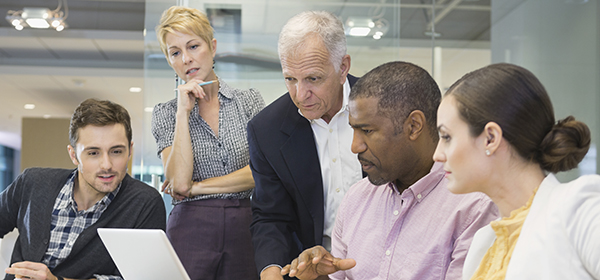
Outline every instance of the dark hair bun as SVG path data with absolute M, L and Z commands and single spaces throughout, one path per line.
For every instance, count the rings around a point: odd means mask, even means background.
M 577 167 L 578 163 L 584 158 L 589 148 L 591 140 L 590 131 L 588 127 L 585 123 L 576 120 L 572 115 L 563 120 L 559 121 L 545 137 L 540 146 L 539 163 L 544 170 L 554 173 L 561 171 L 567 171 Z

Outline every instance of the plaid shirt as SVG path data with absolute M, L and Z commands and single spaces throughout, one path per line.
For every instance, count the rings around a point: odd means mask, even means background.
M 197 102 L 190 114 L 189 123 L 189 128 L 194 160 L 192 181 L 196 182 L 215 177 L 223 176 L 240 169 L 249 164 L 249 157 L 246 128 L 249 121 L 265 107 L 264 99 L 256 89 L 242 90 L 229 87 L 223 80 L 219 79 L 219 89 L 218 98 L 220 103 L 219 112 L 219 132 L 216 136 L 212 129 L 200 115 Z M 154 107 L 151 124 L 151 129 L 157 144 L 159 158 L 163 149 L 173 145 L 177 107 L 177 98 L 158 104 Z M 225 193 L 200 195 L 189 198 L 185 198 L 181 201 L 173 200 L 173 205 L 188 201 L 207 199 L 243 199 L 248 198 L 252 195 L 253 189 L 249 189 L 238 193 Z
M 56 200 L 53 208 L 51 226 L 51 232 L 49 246 L 43 259 L 43 263 L 47 265 L 51 270 L 67 258 L 81 232 L 97 221 L 119 191 L 120 185 L 112 192 L 106 195 L 94 205 L 88 209 L 79 211 L 77 209 L 77 204 L 73 197 L 73 185 L 78 171 L 76 169 L 69 177 L 60 192 Z M 121 276 L 115 276 L 93 275 L 99 280 L 121 280 Z

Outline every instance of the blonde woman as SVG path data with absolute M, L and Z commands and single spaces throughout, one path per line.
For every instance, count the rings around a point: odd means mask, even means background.
M 213 31 L 205 14 L 192 8 L 174 6 L 165 11 L 156 30 L 161 49 L 178 77 L 186 83 L 177 86 L 175 99 L 155 106 L 152 119 L 152 130 L 165 171 L 165 182 L 162 190 L 173 196 L 174 207 L 168 219 L 167 234 L 185 268 L 192 279 L 257 279 L 249 228 L 251 220 L 250 198 L 255 183 L 248 165 L 249 159 L 246 131 L 247 122 L 264 107 L 264 101 L 256 89 L 242 90 L 230 87 L 215 74 L 213 67 L 217 44 Z

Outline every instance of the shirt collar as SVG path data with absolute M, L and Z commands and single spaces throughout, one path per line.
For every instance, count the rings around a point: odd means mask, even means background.
M 343 101 L 341 109 L 336 113 L 336 115 L 340 113 L 341 112 L 348 111 L 348 106 L 349 96 L 351 89 L 347 76 L 346 79 L 343 85 Z M 304 116 L 299 108 L 298 111 L 298 112 L 303 118 Z M 317 120 L 308 120 L 312 123 Z
M 443 169 L 443 163 L 438 162 L 434 162 L 434 163 L 429 173 L 420 179 L 408 188 L 402 192 L 404 193 L 409 193 L 413 195 L 415 199 L 419 202 L 423 200 L 430 192 L 440 184 L 444 178 L 445 172 Z M 389 183 L 389 187 L 390 187 L 397 192 L 397 189 L 393 183 Z
M 219 84 L 219 94 L 228 99 L 232 99 L 233 97 L 233 90 L 222 80 L 218 77 L 217 77 Z

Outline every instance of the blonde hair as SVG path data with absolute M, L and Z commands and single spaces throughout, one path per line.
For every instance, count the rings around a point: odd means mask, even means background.
M 213 29 L 206 15 L 202 12 L 193 8 L 178 6 L 173 6 L 163 12 L 159 23 L 156 27 L 157 38 L 160 44 L 162 52 L 168 57 L 168 52 L 166 44 L 166 36 L 170 33 L 181 32 L 183 33 L 196 35 L 203 39 L 208 45 L 210 50 L 213 51 L 211 42 L 213 38 Z

